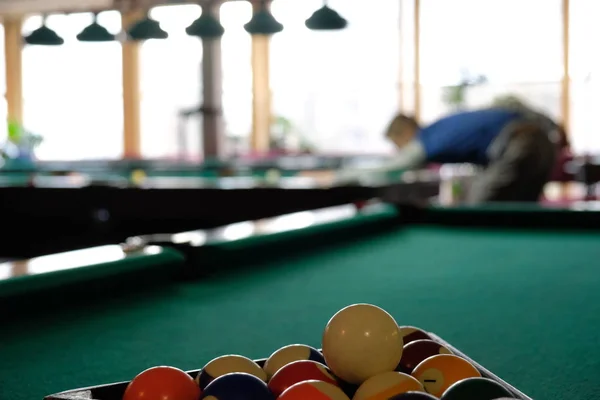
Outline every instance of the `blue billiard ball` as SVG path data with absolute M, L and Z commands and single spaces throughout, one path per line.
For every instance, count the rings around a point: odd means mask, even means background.
M 275 400 L 275 398 L 265 382 L 253 375 L 245 373 L 230 373 L 221 376 L 212 381 L 205 389 L 202 394 L 202 399 L 219 400 Z

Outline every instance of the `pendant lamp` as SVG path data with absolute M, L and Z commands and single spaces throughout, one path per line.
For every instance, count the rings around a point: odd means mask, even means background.
M 283 25 L 277 21 L 268 8 L 266 0 L 261 0 L 259 8 L 254 14 L 251 20 L 244 25 L 245 30 L 252 35 L 270 35 L 281 32 L 283 29 Z
M 115 35 L 111 34 L 105 27 L 99 24 L 97 20 L 98 14 L 94 12 L 93 22 L 77 35 L 77 39 L 82 42 L 109 42 L 115 40 Z
M 186 28 L 186 32 L 188 35 L 198 37 L 204 39 L 214 39 L 222 37 L 224 33 L 224 29 L 220 22 L 211 11 L 209 6 L 203 8 L 201 16 L 193 22 L 190 26 Z
M 168 33 L 161 28 L 159 22 L 153 19 L 147 14 L 145 18 L 135 23 L 129 28 L 127 33 L 129 40 L 136 41 L 143 41 L 153 39 L 164 39 L 168 38 Z
M 24 38 L 25 42 L 30 45 L 55 46 L 59 46 L 64 44 L 64 39 L 59 36 L 55 31 L 46 26 L 46 16 L 43 16 L 42 26 L 32 32 Z
M 314 12 L 311 17 L 307 19 L 305 23 L 306 27 L 312 30 L 339 30 L 343 29 L 347 27 L 347 20 L 342 17 L 334 10 L 329 7 L 326 0 L 325 0 L 322 8 Z

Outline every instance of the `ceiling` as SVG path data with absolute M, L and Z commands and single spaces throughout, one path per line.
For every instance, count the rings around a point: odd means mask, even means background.
M 149 6 L 161 4 L 202 3 L 211 1 L 209 0 L 0 0 L 0 15 L 19 15 L 35 13 L 66 12 L 88 11 L 101 10 L 113 8 L 122 9 L 130 4 L 137 4 L 141 6 Z

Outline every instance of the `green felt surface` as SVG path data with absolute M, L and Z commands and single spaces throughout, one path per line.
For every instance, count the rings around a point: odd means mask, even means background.
M 600 255 L 600 233 L 511 231 L 503 230 L 446 228 L 431 226 L 408 226 L 366 235 L 359 239 L 326 248 L 312 249 L 310 241 L 298 240 L 304 252 L 286 260 L 279 259 L 254 265 L 252 269 L 220 274 L 208 280 L 168 284 L 150 291 L 133 290 L 126 295 L 108 294 L 107 300 L 85 308 L 75 306 L 28 320 L 16 321 L 0 329 L 0 400 L 32 400 L 62 390 L 129 379 L 146 367 L 165 363 L 185 369 L 201 368 L 210 358 L 227 353 L 239 353 L 254 358 L 265 357 L 282 345 L 298 342 L 319 346 L 321 334 L 328 319 L 341 307 L 356 302 L 370 302 L 384 307 L 402 324 L 416 325 L 438 334 L 502 378 L 536 399 L 590 399 L 598 397 L 600 369 L 600 272 L 596 261 Z

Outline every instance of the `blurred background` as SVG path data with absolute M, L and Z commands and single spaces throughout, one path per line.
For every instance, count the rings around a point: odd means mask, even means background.
M 274 17 L 285 27 L 282 32 L 272 35 L 263 49 L 243 27 L 253 16 L 253 5 L 247 1 L 231 1 L 218 5 L 218 14 L 225 32 L 220 41 L 220 62 L 222 73 L 222 115 L 225 139 L 219 151 L 221 156 L 270 151 L 253 140 L 253 136 L 270 135 L 269 145 L 293 152 L 308 148 L 317 153 L 386 153 L 390 151 L 382 132 L 392 116 L 400 110 L 413 113 L 423 122 L 430 122 L 456 108 L 470 108 L 491 103 L 498 96 L 516 96 L 536 106 L 566 124 L 576 154 L 600 152 L 599 121 L 595 117 L 600 91 L 595 37 L 600 37 L 594 18 L 600 6 L 595 0 L 570 0 L 566 18 L 563 0 L 379 0 L 372 2 L 353 0 L 330 0 L 329 5 L 350 22 L 346 29 L 326 32 L 308 30 L 304 21 L 323 4 L 320 0 L 272 0 L 271 9 Z M 203 41 L 187 35 L 185 29 L 204 12 L 199 4 L 146 5 L 150 14 L 170 36 L 166 39 L 140 42 L 136 62 L 124 63 L 124 41 L 93 43 L 79 41 L 76 35 L 92 22 L 94 7 L 81 5 L 73 12 L 64 0 L 53 10 L 52 1 L 0 2 L 0 12 L 8 15 L 0 31 L 5 58 L 0 75 L 0 89 L 7 94 L 6 80 L 22 76 L 21 96 L 14 92 L 2 98 L 1 118 L 19 120 L 27 130 L 42 137 L 34 155 L 40 160 L 76 160 L 134 158 L 184 158 L 197 161 L 206 157 L 202 137 L 208 134 L 200 113 L 183 118 L 180 112 L 204 104 Z M 24 37 L 40 27 L 43 21 L 65 41 L 62 46 L 23 45 L 20 73 L 14 73 L 15 55 L 7 53 L 16 39 L 13 17 L 17 22 Z M 98 13 L 98 22 L 114 35 L 121 31 L 127 2 L 119 2 Z M 22 97 L 22 111 L 10 116 L 6 98 L 13 102 Z M 139 87 L 139 96 L 122 96 L 131 87 Z M 285 143 L 273 143 L 283 130 L 288 134 Z M 267 119 L 271 122 L 267 132 L 255 122 Z M 137 108 L 125 103 L 139 101 L 139 113 L 126 111 Z M 127 148 L 127 135 L 140 137 Z M 265 95 L 271 106 L 260 107 Z M 12 30 L 9 37 L 5 32 L 7 22 Z M 35 13 L 36 2 L 42 12 Z M 129 75 L 124 87 L 124 73 Z

